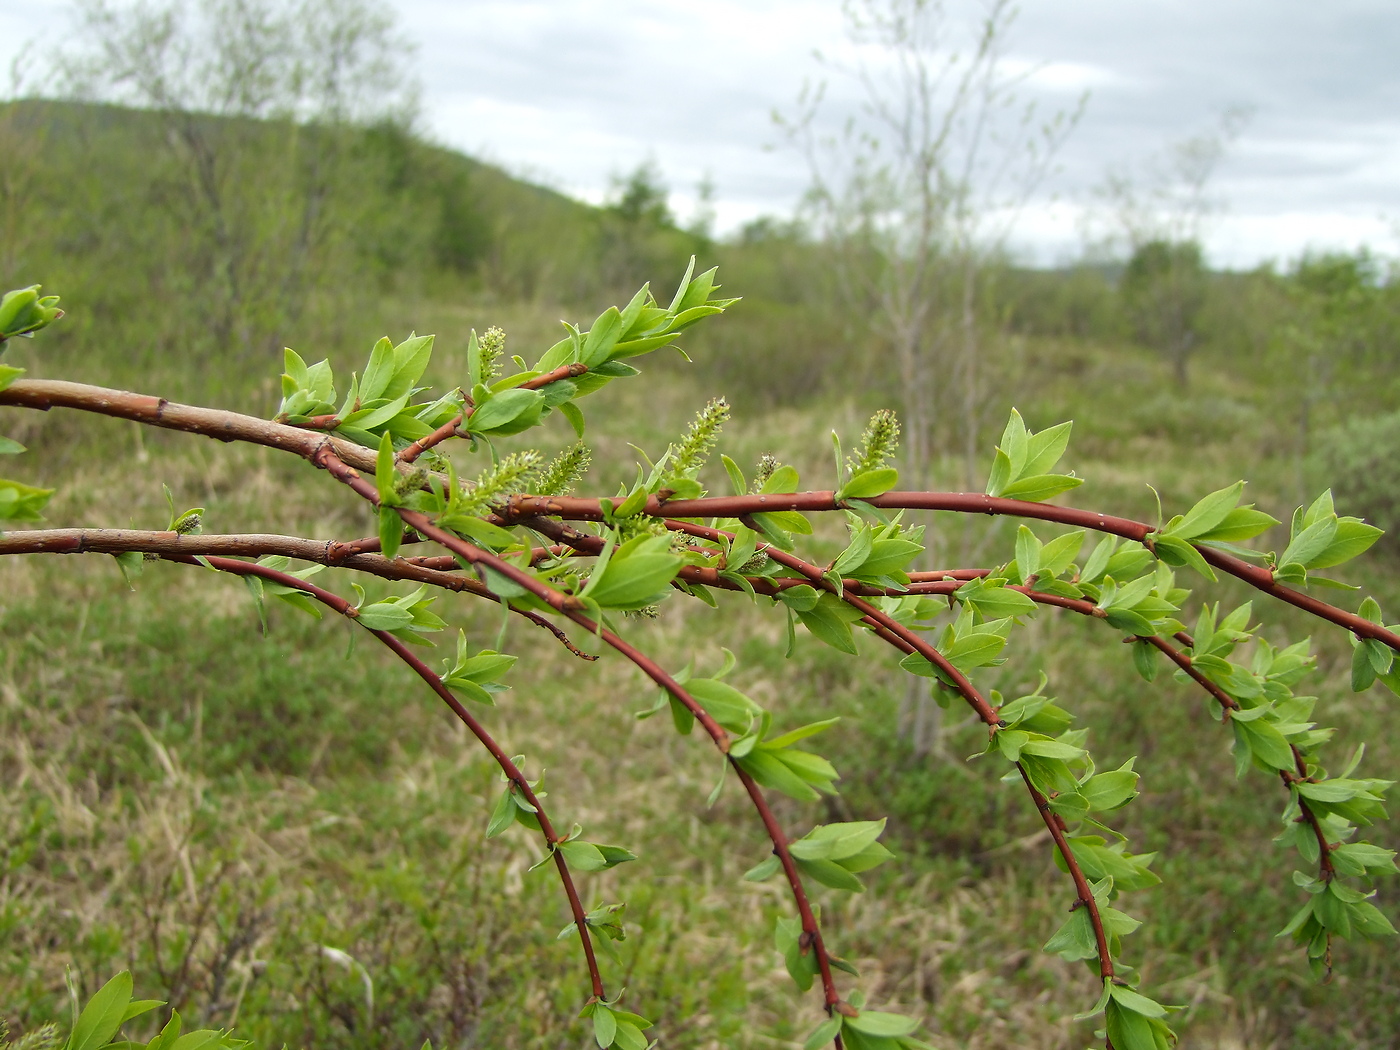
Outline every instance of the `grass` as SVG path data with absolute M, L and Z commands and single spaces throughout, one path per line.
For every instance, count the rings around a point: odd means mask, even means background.
M 0 1010 L 22 1032 L 66 1012 L 65 966 L 89 994 L 120 967 L 134 970 L 138 994 L 165 998 L 193 1024 L 232 1025 L 264 1047 L 550 1047 L 587 1045 L 576 1015 L 588 987 L 575 945 L 554 939 L 568 912 L 536 841 L 519 828 L 485 841 L 487 813 L 501 787 L 488 759 L 409 674 L 345 625 L 278 608 L 265 639 L 241 584 L 185 567 L 150 565 L 131 593 L 105 556 L 5 559 L 0 574 Z M 871 641 L 858 662 L 805 638 L 789 662 L 773 616 L 731 598 L 721 613 L 673 600 L 659 621 L 629 623 L 629 633 L 668 667 L 718 665 L 724 645 L 741 657 L 735 680 L 786 723 L 839 713 L 846 721 L 823 748 L 844 774 L 842 796 L 825 805 L 776 800 L 784 826 L 887 815 L 899 862 L 873 873 L 864 896 L 818 891 L 834 948 L 858 964 L 871 999 L 924 1016 L 937 1047 L 1083 1047 L 1094 1026 L 1071 1019 L 1094 999 L 1093 977 L 1040 951 L 1072 898 L 1034 813 L 988 763 L 959 761 L 981 748 L 980 733 L 949 713 L 945 761 L 914 756 L 901 717 L 902 675 Z M 1021 634 L 1011 662 L 981 677 L 1009 694 L 1045 671 L 1107 765 L 1137 754 L 1144 794 L 1124 815 L 1135 848 L 1159 850 L 1163 886 L 1130 896 L 1126 908 L 1147 922 L 1125 948 L 1158 998 L 1187 1005 L 1177 1023 L 1190 1047 L 1389 1047 L 1400 1024 L 1397 961 L 1392 945 L 1339 945 L 1336 981 L 1314 985 L 1298 950 L 1271 937 L 1301 900 L 1288 875 L 1295 862 L 1271 843 L 1284 793 L 1258 774 L 1236 781 L 1226 733 L 1209 718 L 1201 698 L 1165 675 L 1145 686 L 1114 634 L 1095 624 L 1043 616 Z M 777 886 L 740 879 L 765 854 L 764 837 L 734 786 L 706 808 L 721 763 L 706 745 L 676 736 L 664 717 L 637 721 L 653 690 L 617 659 L 586 666 L 521 621 L 508 638 L 523 658 L 487 725 L 545 783 L 556 822 L 637 850 L 640 861 L 583 880 L 586 902 L 628 901 L 629 936 L 604 973 L 677 1049 L 794 1047 L 819 1018 L 815 997 L 796 994 L 771 943 L 773 918 L 790 910 Z M 1168 395 L 1160 362 L 1123 349 L 1028 342 L 993 411 L 1018 403 L 1033 427 L 1074 416 L 1070 464 L 1091 479 L 1075 503 L 1152 518 L 1151 480 L 1169 512 L 1244 474 L 1259 484 L 1259 503 L 1280 518 L 1293 497 L 1289 460 L 1264 456 L 1275 436 L 1259 390 L 1227 376 L 1204 376 L 1189 396 Z M 344 539 L 373 529 L 328 477 L 273 455 L 76 415 L 6 413 L 5 430 L 35 449 L 23 466 L 59 485 L 52 522 L 162 527 L 165 481 L 181 505 L 204 503 L 208 531 L 268 529 Z M 614 384 L 589 410 L 596 491 L 630 480 L 633 440 L 655 455 L 713 391 L 661 368 L 664 385 Z M 1338 725 L 1333 764 L 1364 739 L 1372 772 L 1400 765 L 1400 713 L 1388 693 L 1349 693 L 1346 638 L 1260 600 L 1273 637 L 1317 637 L 1322 723 Z M 735 420 L 721 446 L 743 464 L 773 450 L 821 488 L 830 472 L 829 429 L 857 435 L 866 406 L 836 401 Z M 541 308 L 405 303 L 403 325 L 440 333 L 434 381 L 456 382 L 467 328 L 503 323 L 516 349 L 552 343 L 554 318 Z M 946 551 L 973 549 L 990 564 L 1010 558 L 1011 529 L 933 517 Z M 444 598 L 448 620 L 485 647 L 500 627 L 496 610 Z M 270 414 L 271 382 L 250 378 L 223 403 Z M 1354 570 L 1387 608 L 1400 599 L 1389 565 Z M 1247 598 L 1240 587 L 1220 587 L 1227 605 Z M 816 558 L 836 550 L 828 535 L 815 540 Z

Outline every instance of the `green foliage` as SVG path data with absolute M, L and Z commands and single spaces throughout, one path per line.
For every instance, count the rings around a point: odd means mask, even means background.
M 1206 301 L 1207 281 L 1201 246 L 1193 241 L 1152 240 L 1137 247 L 1125 268 L 1120 291 L 1140 341 L 1168 357 L 1179 383 L 1185 385 L 1187 360 L 1200 341 L 1200 317 Z
M 1387 538 L 1380 541 L 1388 550 L 1394 551 L 1396 531 L 1400 524 L 1400 476 L 1396 472 L 1395 459 L 1389 453 L 1400 441 L 1400 414 L 1393 413 L 1379 416 L 1349 419 L 1319 434 L 1310 458 L 1309 473 L 1319 478 L 1326 478 L 1337 498 L 1342 504 L 1387 533 Z
M 27 288 L 7 292 L 0 300 L 0 343 L 17 336 L 32 337 L 34 333 L 46 327 L 63 316 L 63 311 L 57 308 L 58 296 L 39 296 L 40 286 L 36 285 Z
M 375 452 L 373 495 L 386 571 L 444 572 L 439 561 L 395 562 L 408 525 L 425 537 L 452 534 L 442 545 L 509 611 L 567 618 L 602 636 L 614 612 L 653 610 L 678 592 L 715 604 L 716 580 L 780 607 L 788 625 L 788 656 L 800 657 L 796 623 L 829 648 L 859 657 L 867 633 L 896 644 L 902 669 L 930 680 L 937 701 L 966 700 L 986 729 L 985 755 L 1006 762 L 1004 781 L 1024 785 L 1055 843 L 1055 862 L 1074 881 L 1076 904 L 1044 950 L 1065 961 L 1085 961 L 1102 982 L 1105 1034 L 1115 1046 L 1156 1049 L 1172 1042 L 1166 1008 L 1136 989 L 1136 972 L 1118 956 L 1141 922 L 1117 907 L 1122 895 L 1159 885 L 1158 852 L 1137 852 L 1107 823 L 1138 797 L 1137 757 L 1100 772 L 1085 728 L 1040 686 L 1009 701 L 970 680 L 996 680 L 1013 636 L 1047 604 L 1058 604 L 1127 637 L 1139 672 L 1154 677 L 1153 649 L 1168 655 L 1181 678 L 1205 687 L 1212 713 L 1228 725 L 1240 777 L 1255 769 L 1288 788 L 1280 836 L 1319 871 L 1293 880 L 1311 898 L 1286 929 L 1325 972 L 1333 937 L 1382 937 L 1395 931 L 1371 901 L 1374 877 L 1395 872 L 1394 853 L 1357 837 L 1383 817 L 1390 781 L 1353 775 L 1359 755 L 1340 776 L 1329 777 L 1318 754 L 1333 732 L 1314 721 L 1315 699 L 1293 689 L 1316 666 L 1306 641 L 1278 647 L 1258 635 L 1248 602 L 1228 614 L 1205 604 L 1190 636 L 1178 618 L 1193 596 L 1177 583 L 1173 566 L 1190 566 L 1214 580 L 1206 555 L 1247 581 L 1256 579 L 1229 559 L 1242 554 L 1269 565 L 1266 587 L 1325 582 L 1308 574 L 1355 558 L 1374 542 L 1379 530 L 1336 513 L 1329 492 L 1294 515 L 1289 545 L 1277 556 L 1243 547 L 1279 522 L 1241 501 L 1243 482 L 1216 491 L 1154 529 L 1129 522 L 1112 526 L 1143 541 L 1104 535 L 1084 557 L 1085 529 L 1042 540 L 1030 525 L 1018 527 L 1006 563 L 986 570 L 915 574 L 913 564 L 925 551 L 924 529 L 905 526 L 889 460 L 898 432 L 893 416 L 876 416 L 850 460 L 837 453 L 834 485 L 796 504 L 845 517 L 844 541 L 825 568 L 788 552 L 814 528 L 802 512 L 757 509 L 800 486 L 797 468 L 769 461 L 751 485 L 731 458 L 722 459 L 737 501 L 715 502 L 733 517 L 669 521 L 665 501 L 704 496 L 699 477 L 728 409 L 711 401 L 687 434 L 611 501 L 515 501 L 540 477 L 537 452 L 500 452 L 494 443 L 542 425 L 556 407 L 581 431 L 576 400 L 636 371 L 622 359 L 649 353 L 735 301 L 715 297 L 714 270 L 694 277 L 694 261 L 667 308 L 642 289 L 625 308 L 605 311 L 586 332 L 574 327 L 533 366 L 496 379 L 501 337 L 473 341 L 471 391 L 435 398 L 418 384 L 433 352 L 431 336 L 378 342 L 339 410 L 329 363 L 310 366 L 288 350 L 280 422 L 333 431 Z M 730 654 L 713 677 L 668 674 L 650 658 L 633 659 L 664 691 L 651 713 L 668 706 L 678 733 L 691 735 L 697 722 L 746 786 L 773 843 L 773 855 L 747 873 L 755 881 L 783 872 L 800 917 L 778 917 L 774 940 L 800 990 L 822 978 L 829 1016 L 808 1040 L 887 1050 L 922 1048 L 915 1018 L 866 1008 L 858 992 L 841 1000 L 829 972 L 855 969 L 828 950 L 801 878 L 831 889 L 862 892 L 862 875 L 890 859 L 884 818 L 832 821 L 788 840 L 760 787 L 808 804 L 834 796 L 839 775 L 831 760 L 802 745 L 838 722 L 829 716 L 774 734 L 774 712 L 725 679 L 737 663 Z M 543 794 L 470 715 L 461 719 L 491 752 L 505 781 L 484 831 L 491 839 L 518 823 L 545 838 L 534 868 L 553 866 L 564 880 L 577 933 L 586 944 L 623 941 L 621 904 L 583 909 L 573 878 L 634 861 L 631 849 L 587 840 L 579 824 L 559 835 L 542 808 Z M 317 616 L 328 606 L 364 628 L 426 646 L 448 623 L 432 609 L 426 581 L 411 593 L 372 599 L 358 583 L 352 606 L 306 582 L 325 567 L 263 557 L 256 563 L 206 563 L 245 576 L 266 627 L 265 594 Z M 1066 450 L 1070 423 L 1032 434 L 1014 409 L 994 459 L 988 495 L 1041 503 L 1082 482 L 1053 472 Z M 516 657 L 471 645 L 460 630 L 455 659 L 437 676 L 408 661 L 432 686 L 490 706 Z M 609 1000 L 590 952 L 591 997 L 582 1008 L 599 1048 L 646 1049 L 649 1021 Z M 423 466 L 405 462 L 433 432 L 491 460 L 469 487 L 459 484 L 452 457 L 438 447 Z M 1356 637 L 1353 687 L 1394 680 L 1393 653 L 1374 638 Z M 104 1046 L 122 1023 L 118 990 L 101 992 L 78 1045 Z M 169 532 L 193 536 L 203 509 L 178 513 L 168 489 Z M 560 487 L 578 473 L 578 445 L 550 470 Z M 118 553 L 124 573 L 141 567 L 140 548 Z M 1083 523 L 1046 505 L 1033 517 Z M 1339 610 L 1325 607 L 1322 616 L 1366 632 Z M 167 1046 L 180 1034 L 176 1020 L 152 1045 Z M 1383 623 L 1378 602 L 1360 611 L 1371 624 Z M 354 958 L 323 944 L 328 959 Z M 539 550 L 537 532 L 558 545 Z
M 179 1013 L 172 1011 L 169 1021 L 148 1043 L 116 1038 L 127 1023 L 163 1005 L 159 1000 L 132 1000 L 133 982 L 129 972 L 122 971 L 109 980 L 79 1012 L 75 994 L 72 1026 L 67 1038 L 61 1045 L 63 1050 L 186 1050 L 196 1047 L 212 1050 L 239 1050 L 250 1045 L 248 1041 L 234 1038 L 230 1030 L 200 1030 L 183 1033 Z M 1 1044 L 8 1050 L 37 1050 L 58 1044 L 26 1037 L 18 1042 Z
M 1050 474 L 1067 449 L 1072 423 L 1066 422 L 1035 434 L 1028 431 L 1019 413 L 1013 409 L 999 444 L 986 489 L 988 495 L 1036 502 L 1043 501 L 1082 484 L 1082 480 L 1072 475 Z

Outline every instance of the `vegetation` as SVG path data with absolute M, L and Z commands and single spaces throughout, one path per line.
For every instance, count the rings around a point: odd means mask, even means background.
M 434 338 L 380 339 L 340 405 L 330 362 L 311 365 L 288 349 L 274 422 L 86 385 L 22 379 L 23 369 L 6 366 L 0 403 L 47 410 L 57 406 L 293 453 L 342 482 L 372 508 L 376 535 L 338 541 L 259 533 L 205 535 L 206 507 L 179 512 L 169 490 L 166 529 L 31 529 L 0 539 L 0 553 L 109 553 L 132 584 L 150 559 L 184 563 L 245 579 L 265 630 L 269 597 L 319 618 L 327 608 L 375 637 L 437 694 L 489 755 L 504 783 L 489 811 L 488 840 L 519 824 L 543 843 L 535 868 L 553 863 L 571 914 L 560 935 L 579 938 L 590 991 L 579 1010 L 600 1049 L 646 1050 L 654 1021 L 621 1002 L 628 968 L 611 943 L 626 940 L 625 903 L 585 903 L 578 877 L 637 860 L 633 849 L 586 838 L 578 822 L 566 834 L 545 809 L 542 772 L 532 779 L 463 701 L 492 707 L 518 657 L 501 652 L 513 612 L 547 629 L 571 655 L 592 661 L 610 647 L 662 690 L 642 719 L 666 710 L 682 737 L 699 726 L 724 759 L 711 806 L 732 770 L 766 831 L 772 853 L 743 875 L 753 883 L 782 875 L 798 914 L 775 918 L 776 945 L 800 990 L 819 982 L 826 1014 L 803 1045 L 918 1050 L 919 1017 L 866 1006 L 865 992 L 836 978 L 861 971 L 831 950 L 808 884 L 863 893 L 862 876 L 895 856 L 880 841 L 889 819 L 829 819 L 799 837 L 787 832 L 769 794 L 808 804 L 836 796 L 837 767 L 802 744 L 839 721 L 833 716 L 775 733 L 773 709 L 724 680 L 737 665 L 729 649 L 719 671 L 699 676 L 695 658 L 675 673 L 619 634 L 618 613 L 659 616 L 659 604 L 677 590 L 713 607 L 727 589 L 785 614 L 788 658 L 797 652 L 796 627 L 833 650 L 859 657 L 855 625 L 902 653 L 901 669 L 929 680 L 939 705 L 964 700 L 988 737 L 983 754 L 1011 765 L 1002 781 L 1022 782 L 1074 891 L 1074 905 L 1043 949 L 1066 962 L 1086 961 L 1103 991 L 1081 1019 L 1102 1017 L 1099 1037 L 1118 1050 L 1156 1050 L 1175 1041 L 1169 1013 L 1124 958 L 1123 940 L 1143 923 L 1118 906 L 1122 894 L 1157 886 L 1156 853 L 1129 852 L 1117 812 L 1138 796 L 1137 755 L 1101 772 L 1071 711 L 1037 686 L 1013 699 L 969 676 L 1000 664 L 1010 634 L 1046 605 L 1101 620 L 1131 643 L 1137 673 L 1151 683 L 1163 655 L 1181 680 L 1201 687 L 1214 717 L 1230 728 L 1237 777 L 1254 769 L 1283 782 L 1282 843 L 1315 868 L 1292 877 L 1307 895 L 1282 932 L 1301 943 L 1316 977 L 1330 977 L 1334 940 L 1393 936 L 1396 930 L 1373 902 L 1375 877 L 1396 872 L 1394 853 L 1357 836 L 1383 816 L 1387 780 L 1354 776 L 1364 745 L 1335 777 L 1322 766 L 1321 748 L 1335 733 L 1312 719 L 1317 698 L 1293 692 L 1317 662 L 1308 642 L 1270 643 L 1252 623 L 1252 605 L 1204 605 L 1190 634 L 1177 616 L 1191 599 L 1173 569 L 1189 569 L 1214 583 L 1217 571 L 1350 632 L 1352 689 L 1400 685 L 1391 663 L 1400 643 L 1371 597 L 1353 614 L 1304 593 L 1332 581 L 1317 574 L 1365 552 L 1380 530 L 1335 512 L 1330 491 L 1295 513 L 1281 554 L 1240 546 L 1279 524 L 1228 485 L 1157 525 L 1047 504 L 1083 480 L 1055 470 L 1069 443 L 1070 423 L 1032 433 L 1013 409 L 982 494 L 896 491 L 898 424 L 892 413 L 876 413 L 848 457 L 837 440 L 833 488 L 802 493 L 797 468 L 765 455 L 752 483 L 730 457 L 721 458 L 734 495 L 711 497 L 700 479 L 730 408 L 712 400 L 680 438 L 611 499 L 567 496 L 588 465 L 582 444 L 565 449 L 546 469 L 537 450 L 506 451 L 510 438 L 543 425 L 556 409 L 581 439 L 586 425 L 578 400 L 638 371 L 629 364 L 736 301 L 717 298 L 713 270 L 693 278 L 694 262 L 666 308 L 644 286 L 623 310 L 609 308 L 585 332 L 573 327 L 537 361 L 502 379 L 506 336 L 496 327 L 468 342 L 464 386 L 437 397 L 418 385 L 430 362 Z M 908 510 L 1014 516 L 1071 528 L 1047 540 L 1023 524 L 1014 536 L 1014 559 L 986 568 L 915 571 L 925 529 L 903 523 Z M 497 644 L 477 651 L 460 630 L 454 658 L 437 673 L 410 650 L 449 625 L 430 607 L 430 586 L 493 600 L 505 614 Z M 128 1005 L 130 977 L 108 984 L 76 1021 L 68 1044 L 100 1046 L 155 1003 Z M 62 317 L 55 300 L 30 287 L 0 301 L 0 339 L 32 335 Z M 419 585 L 411 593 L 372 598 L 355 583 L 356 603 L 309 581 L 328 566 Z M 324 941 L 319 952 L 363 979 L 363 1011 L 340 1018 L 358 1036 L 375 1028 L 374 978 L 362 960 Z M 796 554 L 796 537 L 813 535 L 812 514 L 841 515 L 846 529 L 830 562 Z M 53 492 L 18 482 L 0 482 L 6 519 L 36 521 Z M 443 444 L 457 437 L 490 457 L 464 486 Z M 399 557 L 405 542 L 436 544 L 445 554 Z M 150 1045 L 174 1041 L 181 1025 L 173 1011 Z M 605 946 L 624 976 L 607 977 L 598 955 Z M 575 699 L 568 688 L 545 694 L 565 706 Z M 1229 659 L 1242 644 L 1253 648 L 1247 662 Z M 627 757 L 635 749 L 616 739 L 610 752 Z M 299 669 L 318 686 L 321 670 Z M 1103 538 L 1084 553 L 1090 531 Z
M 173 1014 L 269 1046 L 558 1045 L 595 1036 L 569 905 L 535 863 L 598 859 L 565 829 L 577 819 L 605 865 L 577 880 L 604 987 L 677 1047 L 799 1045 L 822 1017 L 794 1000 L 775 931 L 802 981 L 814 958 L 774 883 L 741 879 L 766 853 L 735 783 L 707 807 L 716 761 L 671 731 L 645 678 L 608 658 L 586 666 L 537 626 L 453 600 L 468 646 L 442 670 L 499 741 L 529 752 L 521 779 L 561 819 L 553 836 L 501 825 L 515 796 L 458 721 L 412 699 L 398 663 L 349 640 L 377 614 L 385 631 L 444 612 L 371 574 L 347 638 L 292 606 L 326 577 L 285 579 L 311 562 L 264 565 L 260 614 L 241 583 L 136 556 L 269 527 L 303 538 L 394 540 L 393 524 L 259 447 L 219 447 L 119 420 L 5 411 L 5 432 L 33 452 L 4 472 L 12 519 L 38 505 L 52 521 L 123 531 L 102 559 L 2 559 L 0 1011 L 28 1044 L 122 969 L 167 1006 L 132 1019 L 129 1032 L 150 1040 Z M 834 486 L 828 432 L 856 438 L 871 408 L 900 401 L 896 356 L 879 315 L 833 286 L 833 244 L 792 223 L 760 222 L 728 244 L 677 228 L 654 170 L 627 176 L 614 205 L 594 210 L 418 140 L 400 122 L 307 124 L 286 116 L 198 118 L 200 135 L 229 142 L 230 186 L 270 240 L 246 244 L 248 273 L 267 280 L 306 168 L 251 168 L 245 160 L 302 141 L 301 161 L 326 155 L 324 222 L 291 297 L 249 293 L 249 315 L 227 308 L 204 227 L 188 222 L 189 165 L 163 114 L 106 104 L 24 101 L 3 109 L 1 281 L 60 289 L 70 315 L 34 342 L 8 341 L 6 362 L 29 370 L 6 395 L 57 374 L 272 417 L 334 415 L 353 443 L 386 427 L 346 419 L 341 398 L 316 395 L 324 374 L 287 358 L 290 393 L 274 379 L 284 345 L 339 360 L 383 331 L 439 333 L 421 381 L 448 393 L 519 352 L 534 361 L 556 319 L 665 275 L 699 251 L 746 299 L 685 339 L 694 363 L 646 358 L 648 385 L 613 383 L 589 396 L 590 489 L 615 493 L 613 523 L 575 525 L 636 557 L 717 569 L 730 541 L 695 535 L 680 555 L 635 530 L 653 515 L 617 516 L 638 483 L 625 443 L 676 454 L 640 491 L 729 486 L 707 446 L 721 407 L 686 431 L 691 411 L 722 394 L 734 408 L 723 448 L 785 488 L 781 464 Z M 1323 743 L 1293 721 L 1278 688 L 1313 692 L 1334 727 L 1323 793 L 1400 762 L 1395 701 L 1366 675 L 1385 655 L 1269 601 L 1266 626 L 1226 619 L 1250 594 L 1227 579 L 1206 603 L 1178 594 L 1195 569 L 1139 567 L 1169 611 L 1107 597 L 1088 542 L 1068 554 L 1070 526 L 1031 525 L 1031 536 L 949 511 L 906 512 L 927 523 L 908 581 L 961 608 L 977 631 L 1062 583 L 1104 616 L 1022 616 L 1008 664 L 975 669 L 979 694 L 1019 698 L 1025 723 L 996 730 L 1104 754 L 1092 776 L 1137 775 L 1133 804 L 1103 816 L 1163 880 L 1113 903 L 1144 923 L 1124 944 L 1152 1001 L 1183 1006 L 1169 1024 L 1200 1045 L 1387 1046 L 1397 1028 L 1393 942 L 1335 944 L 1331 984 L 1314 983 L 1304 962 L 1360 903 L 1329 887 L 1371 889 L 1344 861 L 1314 896 L 1324 852 L 1284 834 L 1303 855 L 1301 890 L 1273 840 L 1280 807 L 1308 797 L 1253 770 L 1235 784 L 1235 756 L 1282 759 L 1267 726 L 1281 724 L 1320 778 Z M 1053 830 L 1000 773 L 980 720 L 950 718 L 937 753 L 915 756 L 904 673 L 872 634 L 843 623 L 828 576 L 763 562 L 739 573 L 758 591 L 786 579 L 778 606 L 715 592 L 724 616 L 673 596 L 658 619 L 621 613 L 621 631 L 674 673 L 693 659 L 696 682 L 738 660 L 724 681 L 786 728 L 844 718 L 843 729 L 808 739 L 842 775 L 839 794 L 770 791 L 772 815 L 794 838 L 823 934 L 862 975 L 835 990 L 863 987 L 876 1011 L 920 1019 L 934 1045 L 1082 1047 L 1105 1017 L 1084 1021 L 1105 959 L 1079 968 L 1085 907 L 1054 865 Z M 1184 509 L 1217 495 L 1174 529 L 1184 543 L 1247 473 L 1257 507 L 1307 530 L 1355 514 L 1386 524 L 1387 463 L 1366 455 L 1394 424 L 1397 283 L 1379 260 L 1364 255 L 1305 258 L 1286 270 L 1200 274 L 1190 388 L 1179 389 L 1118 268 L 1028 272 L 995 257 L 982 261 L 973 315 L 985 367 L 980 419 L 1021 409 L 1033 429 L 1073 417 L 1075 471 L 1093 479 L 1093 504 L 1156 523 L 1159 505 Z M 1149 688 L 1134 670 L 1147 647 L 1106 644 L 1110 607 L 1118 637 L 1177 617 L 1208 654 L 1163 637 L 1246 714 L 1222 730 L 1220 697 L 1159 672 Z M 902 541 L 859 505 L 801 540 L 804 565 L 860 581 L 859 546 Z M 817 825 L 871 827 L 887 819 L 878 838 L 898 860 L 842 877 L 797 837 Z M 453 457 L 482 493 L 535 489 L 520 439 L 505 437 L 495 468 Z M 633 605 L 581 556 L 534 569 L 590 601 Z M 540 393 L 542 463 L 578 438 Z M 1256 663 L 1314 632 L 1312 676 Z M 1291 527 L 1274 563 L 1284 580 L 1311 573 Z M 835 470 L 879 475 L 879 429 Z M 964 454 L 934 445 L 933 483 L 962 482 Z M 1382 609 L 1400 600 L 1384 559 L 1364 579 Z M 1076 796 L 1088 766 L 1076 755 L 1061 815 L 1074 828 Z M 915 605 L 916 625 L 967 631 L 959 618 Z M 202 504 L 201 531 L 171 540 L 185 505 Z M 1272 937 L 1304 905 L 1304 948 Z M 457 510 L 469 535 L 493 504 L 485 495 Z M 746 527 L 720 508 L 700 518 L 744 541 Z M 981 583 L 933 572 L 952 563 L 991 569 Z M 1037 725 L 1051 706 L 1074 713 L 1074 728 Z M 1034 711 L 1042 671 L 1063 698 Z M 1368 752 L 1354 777 L 1341 760 L 1364 740 Z M 803 627 L 787 659 L 784 617 Z M 997 435 L 977 434 L 986 472 Z M 1144 555 L 1128 541 L 1114 572 Z M 475 654 L 510 647 L 519 663 Z M 1248 694 L 1263 674 L 1269 707 Z M 1010 465 L 1019 430 L 1001 438 Z

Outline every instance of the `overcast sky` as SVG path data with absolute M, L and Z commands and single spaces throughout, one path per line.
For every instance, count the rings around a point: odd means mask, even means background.
M 1364 243 L 1385 254 L 1400 250 L 1400 77 L 1393 71 L 1400 48 L 1400 4 L 1387 0 L 1024 0 L 1008 39 L 1008 57 L 1017 69 L 1034 69 L 1022 93 L 1048 112 L 1090 95 L 1083 119 L 1060 153 L 1060 169 L 1023 214 L 1011 239 L 1023 255 L 1048 264 L 1082 251 L 1082 213 L 1110 167 L 1137 169 L 1185 138 L 1211 131 L 1228 109 L 1246 107 L 1253 115 L 1217 169 L 1210 192 L 1224 207 L 1204 231 L 1212 259 L 1218 265 L 1246 266 L 1267 258 L 1287 259 L 1308 248 L 1351 248 Z M 769 115 L 775 108 L 791 112 L 803 83 L 827 77 L 838 101 L 854 89 L 822 69 L 812 52 L 847 56 L 839 0 L 713 0 L 704 4 L 661 0 L 393 0 L 417 52 L 425 128 L 436 139 L 588 200 L 603 200 L 613 176 L 654 158 L 673 191 L 673 208 L 686 219 L 701 179 L 713 179 L 719 228 L 728 231 L 761 214 L 790 214 L 808 179 L 803 159 L 783 145 Z M 0 60 L 30 37 L 59 38 L 67 5 L 59 0 L 0 0 Z M 954 16 L 976 6 L 949 0 Z

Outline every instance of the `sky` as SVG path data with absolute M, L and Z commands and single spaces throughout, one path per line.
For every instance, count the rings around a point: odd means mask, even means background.
M 1084 114 L 1057 154 L 1057 164 L 1019 211 L 1006 243 L 1026 261 L 1052 265 L 1074 258 L 1112 229 L 1097 193 L 1109 171 L 1126 172 L 1141 189 L 1156 185 L 1176 143 L 1215 132 L 1228 111 L 1249 114 L 1213 172 L 1207 191 L 1214 208 L 1200 230 L 1214 265 L 1238 267 L 1291 259 L 1308 250 L 1351 250 L 1364 244 L 1383 254 L 1400 253 L 1400 78 L 1392 72 L 1400 44 L 1400 10 L 1389 0 L 1073 0 L 1024 0 L 1005 38 L 1007 68 L 1024 74 L 1019 97 L 1045 114 L 1074 108 L 1087 91 Z M 839 0 L 711 0 L 704 4 L 656 0 L 389 0 L 397 10 L 422 90 L 421 127 L 436 140 L 591 202 L 605 200 L 617 175 L 653 160 L 673 193 L 671 205 L 683 222 L 694 214 L 700 182 L 713 183 L 716 227 L 724 234 L 761 215 L 790 216 L 810 181 L 809 168 L 771 120 L 774 110 L 794 115 L 803 86 L 827 82 L 827 119 L 858 112 L 858 85 L 837 67 L 865 62 L 878 69 L 881 53 L 848 43 Z M 30 40 L 38 56 L 63 38 L 69 6 L 64 0 L 0 0 L 0 63 Z M 979 9 L 976 0 L 948 0 L 947 38 L 955 43 Z

